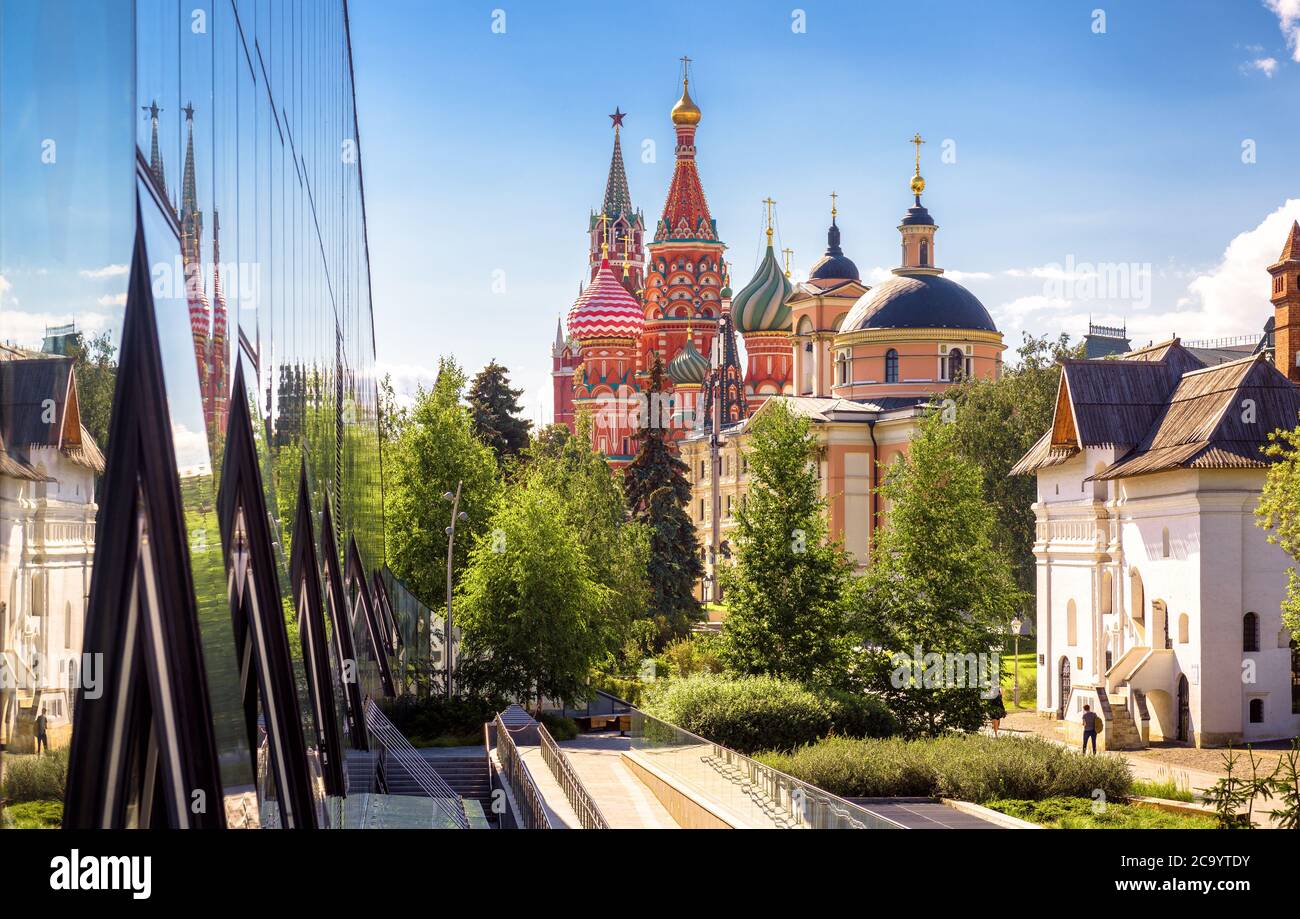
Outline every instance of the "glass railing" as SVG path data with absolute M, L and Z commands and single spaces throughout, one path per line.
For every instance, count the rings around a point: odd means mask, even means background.
M 789 775 L 633 708 L 631 713 L 631 749 L 642 764 L 658 771 L 680 790 L 692 795 L 723 821 L 739 828 L 898 829 L 899 824 Z

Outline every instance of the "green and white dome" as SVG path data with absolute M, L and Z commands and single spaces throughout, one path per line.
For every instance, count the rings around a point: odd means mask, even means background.
M 678 385 L 689 384 L 701 384 L 707 379 L 710 369 L 710 362 L 695 347 L 692 341 L 688 339 L 685 344 L 668 365 L 668 372 L 671 379 Z
M 792 286 L 777 263 L 773 248 L 769 242 L 765 255 L 752 279 L 733 299 L 731 312 L 735 320 L 735 327 L 742 334 L 761 332 L 788 331 L 791 327 L 791 313 L 785 302 L 792 291 Z

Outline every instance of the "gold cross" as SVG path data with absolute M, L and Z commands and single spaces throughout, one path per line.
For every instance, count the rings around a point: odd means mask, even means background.
M 679 59 L 683 65 L 683 78 L 684 82 L 688 82 L 689 78 L 689 64 L 691 61 L 690 57 L 684 55 Z
M 608 215 L 602 211 L 599 219 L 601 228 L 601 249 L 603 259 L 608 257 L 609 246 L 607 233 Z
M 830 195 L 832 199 L 832 214 L 833 218 L 837 215 L 836 200 L 838 196 L 836 192 L 831 192 Z
M 911 141 L 916 147 L 916 172 L 919 176 L 919 165 L 920 145 L 925 143 L 917 131 Z
M 784 248 L 782 251 L 785 258 L 785 269 L 784 274 L 788 279 L 791 275 L 790 264 L 793 253 L 792 248 Z
M 771 243 L 773 232 L 772 208 L 777 202 L 770 198 L 770 196 L 761 201 L 766 205 L 767 213 L 767 225 L 766 234 L 768 238 L 769 246 Z

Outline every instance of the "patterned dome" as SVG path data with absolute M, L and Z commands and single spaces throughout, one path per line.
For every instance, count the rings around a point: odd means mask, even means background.
M 791 313 L 785 302 L 793 287 L 777 263 L 773 248 L 769 243 L 764 257 L 752 279 L 733 299 L 732 312 L 737 330 L 743 334 L 755 332 L 786 331 L 791 328 Z
M 579 341 L 602 338 L 639 338 L 643 331 L 644 319 L 641 306 L 614 276 L 607 259 L 604 259 L 596 276 L 571 307 L 568 317 L 569 336 Z
M 670 377 L 677 385 L 688 384 L 702 384 L 707 378 L 710 368 L 710 363 L 695 347 L 692 340 L 688 338 L 687 342 L 669 364 L 668 371 Z

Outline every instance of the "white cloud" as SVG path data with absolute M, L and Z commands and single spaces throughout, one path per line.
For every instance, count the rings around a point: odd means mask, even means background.
M 1074 306 L 1070 300 L 1035 294 L 1020 297 L 996 307 L 991 311 L 998 327 L 1005 330 L 1047 326 L 1058 327 L 1061 323 L 1061 312 Z
M 386 374 L 390 376 L 398 406 L 407 407 L 414 403 L 414 398 L 417 390 L 422 387 L 427 390 L 432 388 L 436 374 L 436 366 L 431 366 L 382 362 L 377 362 L 375 369 L 376 382 L 381 381 Z
M 186 477 L 209 474 L 211 470 L 209 447 L 206 434 L 202 432 L 194 432 L 182 423 L 173 423 L 172 434 L 179 476 Z
M 98 305 L 104 307 L 121 306 L 125 305 L 127 296 L 125 291 L 117 294 L 101 296 L 97 300 Z
M 3 300 L 10 290 L 12 286 L 10 282 L 2 275 L 0 275 L 0 300 Z
M 98 334 L 110 326 L 114 318 L 100 313 L 65 314 L 35 313 L 0 309 L 0 339 L 21 347 L 40 348 L 46 328 L 75 322 L 79 330 L 88 334 Z
M 78 273 L 83 277 L 91 279 L 101 279 L 113 277 L 125 276 L 128 272 L 128 266 L 124 264 L 110 264 L 99 268 L 82 270 Z
M 1257 58 L 1242 65 L 1242 71 L 1248 73 L 1253 70 L 1264 73 L 1270 80 L 1274 75 L 1279 67 L 1279 63 L 1274 57 L 1267 57 L 1263 58 Z
M 992 274 L 985 272 L 970 272 L 953 269 L 945 269 L 944 276 L 956 282 L 961 283 L 972 280 L 987 280 L 992 278 Z
M 1278 16 L 1280 28 L 1293 52 L 1293 60 L 1300 62 L 1300 0 L 1264 0 L 1265 6 Z

